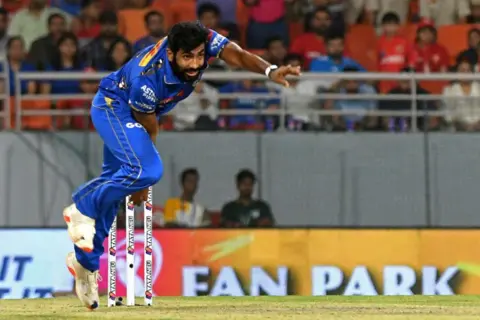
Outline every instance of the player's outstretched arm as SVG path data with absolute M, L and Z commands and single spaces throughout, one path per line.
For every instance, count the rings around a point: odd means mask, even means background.
M 290 85 L 285 77 L 289 75 L 300 76 L 300 67 L 284 66 L 278 67 L 272 65 L 260 57 L 245 50 L 233 42 L 229 42 L 222 51 L 220 58 L 226 62 L 231 66 L 235 67 L 239 67 L 248 71 L 267 75 L 271 80 L 287 87 Z

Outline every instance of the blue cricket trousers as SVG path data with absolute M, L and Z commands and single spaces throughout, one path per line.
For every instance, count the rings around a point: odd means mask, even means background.
M 121 203 L 125 197 L 155 184 L 160 180 L 163 174 L 163 165 L 159 153 L 145 129 L 136 122 L 127 103 L 110 93 L 104 93 L 101 88 L 97 93 L 92 102 L 91 115 L 92 121 L 97 131 L 104 143 L 102 172 L 100 176 L 79 187 L 72 196 L 74 202 L 81 213 L 96 220 L 96 233 L 94 239 L 94 250 L 90 253 L 84 252 L 75 246 L 76 258 L 81 265 L 92 272 L 99 269 L 100 258 L 104 251 L 103 243 L 108 234 Z

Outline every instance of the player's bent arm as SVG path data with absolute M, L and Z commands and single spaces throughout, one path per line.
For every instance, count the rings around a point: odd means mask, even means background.
M 260 57 L 245 50 L 244 50 L 234 42 L 229 42 L 225 47 L 221 53 L 220 58 L 229 64 L 230 66 L 244 69 L 250 71 L 263 74 L 270 65 L 269 63 Z
M 293 75 L 297 76 L 300 75 L 300 67 L 283 66 L 279 67 L 272 65 L 260 57 L 245 50 L 233 42 L 228 42 L 225 46 L 220 55 L 221 59 L 231 66 L 244 69 L 255 73 L 266 74 L 269 78 L 275 82 L 289 87 L 289 83 L 284 79 L 288 75 Z
M 142 125 L 148 133 L 154 142 L 159 130 L 158 120 L 155 113 L 158 100 L 154 90 L 155 86 L 149 78 L 145 77 L 137 77 L 132 81 L 129 99 L 129 105 L 136 121 Z
M 149 135 L 153 142 L 155 142 L 157 134 L 158 134 L 159 128 L 158 122 L 155 113 L 144 113 L 133 110 L 133 113 L 135 120 L 143 126 Z

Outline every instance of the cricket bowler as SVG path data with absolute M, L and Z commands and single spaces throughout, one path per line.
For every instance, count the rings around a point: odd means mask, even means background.
M 121 203 L 130 194 L 134 203 L 138 204 L 147 199 L 148 188 L 160 180 L 164 171 L 162 161 L 154 143 L 159 130 L 158 118 L 172 109 L 180 101 L 189 96 L 208 65 L 208 60 L 214 56 L 222 59 L 231 66 L 258 73 L 264 74 L 274 82 L 287 86 L 286 75 L 300 75 L 300 68 L 272 65 L 257 56 L 246 51 L 216 32 L 208 29 L 196 22 L 182 22 L 173 26 L 167 37 L 138 53 L 121 68 L 101 80 L 98 91 L 92 102 L 91 111 L 92 122 L 104 143 L 102 172 L 100 176 L 79 187 L 72 196 L 73 204 L 64 209 L 63 215 L 68 228 L 68 233 L 74 245 L 74 251 L 67 256 L 67 267 L 76 280 L 75 289 L 78 297 L 86 307 L 93 310 L 99 306 L 98 283 L 98 274 L 100 258 L 104 251 L 103 243 L 108 234 Z

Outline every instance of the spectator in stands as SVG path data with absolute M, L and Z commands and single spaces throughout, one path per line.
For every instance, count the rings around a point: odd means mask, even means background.
M 333 116 L 332 118 L 333 130 L 346 130 L 350 131 L 357 130 L 363 130 L 374 129 L 377 124 L 377 118 L 372 116 L 366 116 L 367 112 L 376 110 L 378 103 L 376 100 L 340 100 L 342 99 L 334 101 L 330 100 L 326 102 L 325 107 L 327 109 L 333 109 L 338 111 L 351 112 L 343 116 Z M 376 92 L 372 86 L 363 81 L 357 80 L 350 80 L 346 79 L 339 82 L 332 87 L 331 92 L 343 94 L 347 95 L 352 94 L 365 94 L 374 95 Z M 358 67 L 352 66 L 353 67 L 347 66 L 342 70 L 345 72 L 357 72 L 361 71 Z
M 381 124 L 382 129 L 393 131 L 406 131 L 411 125 L 411 118 L 407 116 L 401 117 L 382 117 Z M 412 108 L 413 108 L 411 99 L 407 100 L 399 100 L 394 99 L 390 100 L 381 100 L 379 104 L 379 110 L 384 111 L 400 111 L 411 112 Z M 400 80 L 397 85 L 388 92 L 388 95 L 409 95 L 412 93 L 411 80 Z M 425 128 L 425 117 L 421 115 L 417 117 L 417 124 L 419 128 L 431 130 L 439 128 L 439 119 L 436 117 L 426 117 L 428 126 Z M 436 104 L 434 100 L 421 100 L 417 99 L 416 104 L 418 112 L 429 111 L 437 111 Z M 422 96 L 429 95 L 430 93 L 419 85 L 417 85 L 415 93 Z M 414 72 L 414 70 L 410 68 L 405 68 L 401 71 L 406 74 Z
M 442 25 L 446 25 L 460 23 L 465 23 L 467 16 L 471 14 L 469 0 L 434 0 L 436 1 L 428 0 L 419 0 L 420 6 L 420 14 L 421 18 L 432 20 L 437 27 Z
M 256 178 L 253 172 L 247 169 L 243 169 L 236 176 L 236 184 L 239 194 L 236 200 L 226 203 L 221 210 L 221 225 L 224 227 L 270 227 L 274 225 L 274 217 L 268 203 L 262 200 L 253 198 L 253 194 Z
M 7 33 L 8 23 L 8 13 L 4 8 L 0 7 L 0 54 L 5 55 L 6 46 L 8 39 Z
M 91 107 L 91 101 L 83 99 L 71 99 L 67 100 L 61 100 L 57 101 L 56 106 L 58 109 L 85 110 L 85 115 L 68 116 L 62 117 L 57 117 L 56 129 L 79 130 L 85 130 L 89 129 L 92 130 L 94 129 L 93 124 L 89 115 L 89 111 Z M 80 93 L 93 95 L 97 92 L 98 88 L 98 81 L 94 80 L 81 80 L 80 83 Z M 86 73 L 93 73 L 97 71 L 89 67 L 82 70 Z
M 284 1 L 272 0 L 243 0 L 245 4 L 250 10 L 250 17 L 247 29 L 247 47 L 253 49 L 260 49 L 264 48 L 266 40 L 274 36 L 282 37 L 284 43 L 289 44 L 289 30 L 285 18 L 285 5 Z
M 164 15 L 157 11 L 149 11 L 145 16 L 145 24 L 148 31 L 147 35 L 137 40 L 134 44 L 133 48 L 133 52 L 136 53 L 145 48 L 156 43 L 166 36 L 164 19 Z
M 208 3 L 216 5 L 220 11 L 220 24 L 224 25 L 225 24 L 236 24 L 237 16 L 237 0 L 196 0 L 197 9 L 197 13 L 200 7 L 204 4 Z
M 203 130 L 212 131 L 218 129 L 217 121 L 218 113 L 218 90 L 215 88 L 202 81 L 196 85 L 193 93 L 186 99 L 179 102 L 177 108 L 173 109 L 174 127 L 177 130 Z
M 273 37 L 269 39 L 268 39 L 266 43 L 266 51 L 264 55 L 263 56 L 264 59 L 272 64 L 277 65 L 279 66 L 283 64 L 284 61 L 287 54 L 287 49 L 284 43 L 283 44 L 283 39 L 279 37 Z
M 73 19 L 72 24 L 72 30 L 77 36 L 79 40 L 80 47 L 86 44 L 94 38 L 99 36 L 101 28 L 99 21 L 99 18 L 101 10 L 99 0 L 83 0 L 81 6 L 81 10 L 79 15 Z
M 247 110 L 268 109 L 278 109 L 280 101 L 276 98 L 245 98 L 241 97 L 234 99 L 226 99 L 221 102 L 221 107 L 225 109 Z M 225 125 L 221 124 L 220 126 L 229 128 L 235 130 L 256 129 L 260 129 L 264 127 L 264 121 L 254 114 L 250 115 L 241 115 L 225 117 L 219 117 L 222 123 L 224 119 L 226 123 Z M 271 93 L 269 89 L 265 87 L 262 83 L 258 83 L 250 80 L 244 80 L 242 81 L 230 83 L 220 88 L 220 93 L 231 94 L 262 94 L 260 93 L 266 94 Z M 267 119 L 269 130 L 273 130 L 278 124 L 276 121 L 269 118 Z
M 394 12 L 398 14 L 400 22 L 403 24 L 407 21 L 409 10 L 410 0 L 356 0 L 351 3 L 347 10 L 348 14 L 348 23 L 353 24 L 358 22 L 358 18 L 365 12 L 365 21 L 374 25 L 380 25 L 385 14 L 389 12 Z
M 132 47 L 129 42 L 123 39 L 120 39 L 114 42 L 113 42 L 109 49 L 107 53 L 107 60 L 106 69 L 109 71 L 115 71 L 119 69 L 129 60 L 130 60 L 133 54 Z
M 68 32 L 61 36 L 57 43 L 57 48 L 54 53 L 50 58 L 50 66 L 48 69 L 52 71 L 63 72 L 80 72 L 85 68 L 80 58 L 78 40 L 73 33 Z M 51 82 L 51 92 L 55 94 L 71 94 L 80 92 L 80 82 L 72 79 L 73 80 L 55 80 Z
M 200 177 L 197 168 L 187 168 L 180 174 L 180 181 L 182 192 L 179 197 L 167 199 L 164 208 L 164 221 L 166 227 L 198 227 L 211 225 L 210 224 L 209 214 L 204 206 L 196 202 L 194 198 L 197 192 Z
M 197 16 L 200 22 L 205 26 L 217 32 L 230 39 L 239 39 L 240 37 L 239 31 L 237 25 L 234 23 L 225 23 L 221 24 L 222 19 L 221 12 L 219 8 L 216 4 L 206 2 L 199 6 L 197 10 Z
M 480 23 L 480 1 L 478 0 L 471 0 L 471 14 L 467 17 L 466 22 L 466 23 L 471 24 L 476 24 Z
M 345 48 L 345 41 L 343 35 L 332 31 L 325 35 L 326 51 L 326 55 L 317 58 L 312 61 L 310 67 L 310 72 L 320 72 L 324 73 L 337 72 L 342 72 L 346 66 L 353 66 L 361 71 L 365 71 L 365 68 L 361 66 L 357 61 L 345 56 L 344 52 Z M 326 79 L 318 83 L 320 86 L 329 89 L 335 81 Z
M 418 25 L 416 42 L 414 47 L 416 60 L 415 69 L 418 72 L 447 72 L 449 65 L 449 55 L 446 48 L 437 42 L 437 30 L 431 23 L 422 23 Z
M 324 37 L 331 24 L 331 16 L 327 9 L 322 7 L 315 9 L 313 16 L 308 21 L 309 28 L 308 28 L 306 33 L 296 38 L 290 48 L 290 52 L 302 55 L 305 63 L 304 68 L 308 70 L 312 59 L 316 58 L 325 53 Z
M 50 4 L 51 6 L 59 9 L 73 16 L 77 16 L 79 15 L 81 10 L 82 4 L 85 0 L 50 0 Z
M 54 56 L 57 51 L 57 43 L 62 35 L 66 30 L 66 21 L 63 15 L 57 13 L 53 13 L 48 19 L 48 34 L 34 41 L 31 47 L 28 57 L 29 62 L 33 64 L 38 70 L 44 70 L 50 65 L 52 56 Z
M 469 31 L 468 36 L 468 40 L 469 48 L 459 54 L 456 59 L 457 63 L 462 62 L 460 61 L 467 60 L 477 68 L 477 66 L 480 61 L 480 29 L 474 28 Z
M 55 13 L 63 15 L 67 21 L 67 25 L 70 25 L 71 16 L 59 9 L 48 7 L 46 0 L 31 0 L 29 6 L 18 11 L 12 18 L 8 31 L 8 36 L 21 36 L 24 40 L 27 51 L 29 50 L 31 45 L 35 40 L 48 34 L 48 20 L 51 15 Z
M 318 126 L 319 124 L 318 117 L 309 112 L 320 109 L 320 99 L 317 98 L 317 82 L 310 80 L 295 80 L 293 79 L 289 81 L 290 85 L 288 88 L 274 84 L 268 83 L 281 93 L 282 109 L 288 110 L 287 125 L 288 130 L 293 131 L 304 131 Z M 303 65 L 303 61 L 301 56 L 297 54 L 290 54 L 286 56 L 283 64 L 295 67 Z
M 378 49 L 377 47 L 379 71 L 392 73 L 399 72 L 406 67 L 413 67 L 416 60 L 415 52 L 411 43 L 403 36 L 399 34 L 400 20 L 397 14 L 393 12 L 387 12 L 382 19 L 382 35 L 378 40 Z M 394 81 L 382 81 L 380 84 L 380 88 L 381 92 L 386 92 L 393 88 L 396 84 Z
M 443 95 L 444 97 L 443 106 L 447 113 L 445 119 L 454 129 L 461 131 L 480 131 L 480 109 L 479 104 L 480 94 L 480 86 L 478 82 L 469 80 L 459 80 L 444 88 Z M 460 74 L 472 74 L 474 71 L 474 66 L 467 60 L 459 62 L 456 68 L 456 72 Z M 478 97 L 479 99 L 462 99 L 462 97 Z
M 101 26 L 100 35 L 92 40 L 82 51 L 82 56 L 88 65 L 97 69 L 105 69 L 106 67 L 108 55 L 108 51 L 112 44 L 120 40 L 126 41 L 118 32 L 118 20 L 117 16 L 114 12 L 106 11 L 100 15 L 99 21 Z
M 308 21 L 309 21 L 317 8 L 326 8 L 330 14 L 331 20 L 331 24 L 330 28 L 333 28 L 337 31 L 342 33 L 346 31 L 345 18 L 345 9 L 348 7 L 346 2 L 343 0 L 294 0 L 299 2 L 304 1 L 306 2 L 308 6 L 306 12 L 304 22 L 305 20 L 305 30 L 309 29 Z
M 6 49 L 7 55 L 6 57 L 8 62 L 9 68 L 9 86 L 8 90 L 11 96 L 15 96 L 15 74 L 18 72 L 30 72 L 35 71 L 35 67 L 31 64 L 26 61 L 26 56 L 25 47 L 23 39 L 19 36 L 15 36 L 10 38 L 7 42 Z M 21 80 L 21 86 L 20 90 L 21 94 L 33 94 L 37 93 L 37 86 L 36 82 L 28 80 Z M 3 72 L 3 64 L 0 64 L 0 71 Z M 4 88 L 3 92 L 7 92 Z
M 342 34 L 332 32 L 325 36 L 326 51 L 326 55 L 317 58 L 313 60 L 310 66 L 310 70 L 313 72 L 341 72 L 345 66 L 353 66 L 357 67 L 361 72 L 366 70 L 359 63 L 352 59 L 344 55 L 345 47 L 345 42 L 344 35 Z

